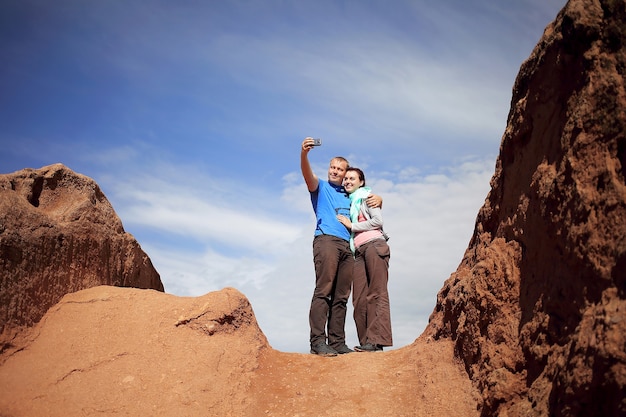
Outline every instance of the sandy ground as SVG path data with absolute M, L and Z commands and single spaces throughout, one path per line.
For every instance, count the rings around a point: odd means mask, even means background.
M 454 359 L 451 342 L 419 339 L 410 346 L 386 352 L 356 353 L 327 358 L 306 354 L 280 352 L 271 348 L 258 326 L 245 296 L 234 289 L 226 289 L 195 298 L 173 296 L 156 291 L 102 286 L 67 295 L 25 337 L 20 346 L 3 352 L 0 368 L 0 417 L 12 417 L 113 415 L 118 416 L 358 416 L 367 415 L 390 416 L 477 416 L 477 398 L 466 373 Z

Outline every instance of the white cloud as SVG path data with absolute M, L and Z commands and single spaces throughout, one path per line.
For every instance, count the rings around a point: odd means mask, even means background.
M 163 177 L 127 175 L 127 180 L 111 184 L 114 190 L 116 200 L 120 206 L 118 213 L 125 223 L 176 236 L 177 241 L 183 238 L 212 246 L 216 252 L 239 250 L 239 255 L 247 253 L 255 253 L 259 256 L 264 253 L 275 254 L 287 249 L 299 232 L 296 223 L 289 217 L 280 215 L 280 205 L 267 203 L 273 198 L 270 194 L 244 183 L 239 183 L 229 180 L 208 178 L 198 172 L 194 172 L 189 168 L 160 167 Z
M 284 38 L 260 39 L 240 35 L 223 38 L 215 48 L 220 50 L 218 65 L 228 66 L 231 76 L 237 77 L 239 82 L 260 90 L 268 88 L 298 97 L 333 115 L 331 120 L 343 120 L 342 124 L 385 133 L 385 137 L 394 137 L 395 141 L 414 140 L 429 131 L 448 132 L 449 140 L 464 140 L 468 133 L 482 131 L 501 132 L 505 111 L 498 104 L 510 97 L 510 85 L 494 84 L 493 80 L 483 75 L 473 61 L 460 65 L 443 62 L 406 40 L 379 36 L 375 39 L 331 38 L 305 45 Z M 256 63 L 252 72 L 249 64 L 250 60 Z M 362 136 L 365 146 L 369 138 Z M 340 137 L 351 133 L 344 130 Z

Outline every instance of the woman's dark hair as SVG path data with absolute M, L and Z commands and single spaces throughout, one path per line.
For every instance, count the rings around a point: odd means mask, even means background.
M 356 172 L 359 178 L 359 180 L 363 182 L 363 185 L 361 186 L 365 186 L 366 184 L 365 180 L 365 176 L 362 170 L 356 167 L 349 167 L 348 169 L 347 167 L 346 173 L 350 171 L 352 171 Z

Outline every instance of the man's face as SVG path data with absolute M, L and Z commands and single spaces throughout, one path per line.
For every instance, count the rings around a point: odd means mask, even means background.
M 346 162 L 336 159 L 330 161 L 328 173 L 328 178 L 329 182 L 338 185 L 342 185 L 343 179 L 345 175 L 346 171 L 348 167 Z

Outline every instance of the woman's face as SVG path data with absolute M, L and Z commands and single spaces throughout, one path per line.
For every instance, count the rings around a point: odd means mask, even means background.
M 343 185 L 346 191 L 350 194 L 355 191 L 363 185 L 363 181 L 359 180 L 358 172 L 354 171 L 348 171 L 345 175 L 343 181 Z

